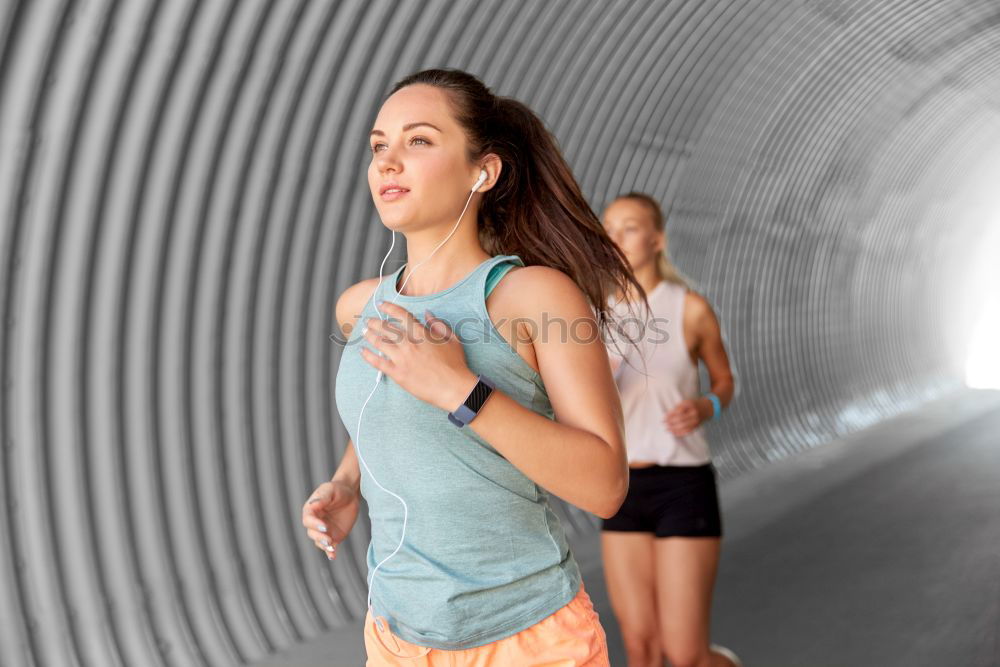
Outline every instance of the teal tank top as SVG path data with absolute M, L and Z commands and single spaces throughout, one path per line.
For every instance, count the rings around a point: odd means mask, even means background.
M 397 302 L 424 323 L 424 308 L 447 322 L 463 344 L 468 367 L 491 378 L 497 389 L 531 410 L 554 420 L 554 414 L 542 378 L 507 342 L 489 319 L 485 298 L 507 270 L 525 263 L 516 255 L 498 255 L 486 260 L 461 280 L 444 291 L 422 296 L 398 295 L 397 283 L 404 266 L 385 278 L 362 311 L 342 353 L 336 377 L 335 397 L 339 414 L 369 471 L 361 464 L 361 492 L 368 505 L 372 528 L 367 554 L 368 577 L 398 546 L 403 528 L 403 505 L 371 480 L 371 476 L 406 502 L 408 511 L 403 544 L 393 556 L 379 566 L 371 586 L 372 615 L 387 618 L 391 632 L 413 644 L 451 651 L 486 645 L 532 626 L 570 602 L 580 589 L 581 575 L 558 518 L 551 508 L 548 493 L 523 474 L 469 427 L 457 428 L 447 418 L 447 412 L 416 398 L 385 375 L 366 405 L 358 434 L 358 416 L 376 381 L 377 371 L 360 356 L 360 345 L 374 349 L 360 334 L 367 317 L 378 317 L 373 304 L 379 300 Z

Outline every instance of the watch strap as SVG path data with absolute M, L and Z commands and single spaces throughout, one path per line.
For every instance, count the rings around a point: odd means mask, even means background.
M 713 413 L 711 419 L 713 420 L 718 420 L 721 415 L 722 409 L 720 398 L 713 392 L 708 392 L 703 395 L 710 400 L 713 406 Z

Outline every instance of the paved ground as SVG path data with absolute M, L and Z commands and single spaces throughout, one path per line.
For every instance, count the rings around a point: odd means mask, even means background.
M 751 528 L 749 517 L 762 509 L 749 502 L 738 534 L 726 546 L 717 587 L 713 635 L 739 652 L 747 667 L 922 666 L 1000 666 L 1000 408 L 939 433 L 928 427 L 920 438 L 889 441 L 888 451 L 868 459 L 859 447 L 848 449 L 851 459 L 835 459 L 800 480 L 816 480 L 815 488 L 787 492 L 792 501 L 768 520 L 757 516 Z M 756 500 L 780 506 L 778 487 Z M 875 432 L 854 443 L 866 447 L 881 447 Z

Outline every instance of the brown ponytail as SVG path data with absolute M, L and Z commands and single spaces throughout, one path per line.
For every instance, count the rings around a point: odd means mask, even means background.
M 491 254 L 516 254 L 528 265 L 542 265 L 558 269 L 568 275 L 582 290 L 592 307 L 604 341 L 613 317 L 608 303 L 610 295 L 629 293 L 628 284 L 632 285 L 648 309 L 645 292 L 632 273 L 626 257 L 610 238 L 583 195 L 553 136 L 533 111 L 516 99 L 494 95 L 476 76 L 456 69 L 428 69 L 407 76 L 394 85 L 390 94 L 410 85 L 424 83 L 447 91 L 457 121 L 464 128 L 470 148 L 469 160 L 474 162 L 494 152 L 504 163 L 497 184 L 484 194 L 478 215 L 479 237 L 484 250 Z

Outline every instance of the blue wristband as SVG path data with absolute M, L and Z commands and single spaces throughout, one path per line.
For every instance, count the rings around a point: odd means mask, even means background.
M 711 392 L 706 392 L 703 396 L 707 398 L 712 402 L 713 406 L 713 413 L 711 419 L 716 420 L 720 418 L 722 409 L 721 401 L 715 393 Z

